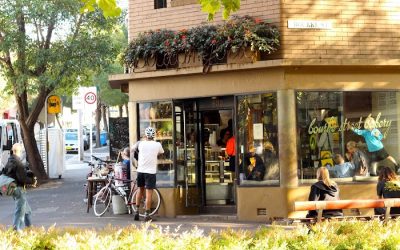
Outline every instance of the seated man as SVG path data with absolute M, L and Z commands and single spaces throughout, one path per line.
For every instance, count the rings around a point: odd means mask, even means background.
M 343 157 L 339 154 L 337 154 L 334 156 L 334 160 L 335 164 L 333 167 L 328 167 L 329 172 L 331 172 L 334 177 L 339 178 L 343 178 L 355 176 L 354 175 L 355 166 L 350 162 L 345 162 Z

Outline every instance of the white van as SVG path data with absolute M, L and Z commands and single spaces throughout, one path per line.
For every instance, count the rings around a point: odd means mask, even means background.
M 23 143 L 21 133 L 20 125 L 18 121 L 13 119 L 0 119 L 0 154 L 1 158 L 0 165 L 0 171 L 5 165 L 9 157 L 9 153 L 13 144 L 17 143 L 21 143 L 23 146 Z

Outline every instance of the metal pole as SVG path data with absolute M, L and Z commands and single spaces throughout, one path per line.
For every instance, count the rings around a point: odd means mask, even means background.
M 83 132 L 82 125 L 82 110 L 80 109 L 78 109 L 78 115 L 79 123 L 78 130 L 78 134 L 79 150 L 78 149 L 79 156 L 79 160 L 82 161 L 83 161 L 84 151 L 84 145 L 82 133 Z
M 46 167 L 47 173 L 47 177 L 49 177 L 49 171 L 48 154 L 48 150 L 49 146 L 48 143 L 48 98 L 49 96 L 46 97 L 45 106 L 45 141 L 46 139 L 45 148 Z
M 90 161 L 93 161 L 92 157 L 93 153 L 92 137 L 92 129 L 93 125 L 92 121 L 93 115 L 90 117 L 89 121 L 90 119 L 90 141 L 89 139 L 90 143 Z M 90 113 L 92 114 L 92 112 Z M 96 143 L 98 143 L 97 141 Z

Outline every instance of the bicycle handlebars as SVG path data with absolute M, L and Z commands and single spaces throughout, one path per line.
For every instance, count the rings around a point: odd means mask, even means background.
M 115 163 L 113 161 L 109 160 L 104 160 L 100 158 L 93 155 L 91 156 L 97 161 L 98 161 L 105 163 L 109 163 L 107 164 L 111 163 Z

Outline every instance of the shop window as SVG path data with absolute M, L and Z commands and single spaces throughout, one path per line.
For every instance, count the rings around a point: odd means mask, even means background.
M 167 8 L 167 1 L 165 0 L 154 0 L 154 9 Z
M 157 181 L 157 186 L 173 186 L 174 184 L 173 151 L 173 142 L 172 135 L 173 131 L 172 108 L 172 102 L 168 101 L 169 102 L 155 102 L 141 103 L 138 105 L 139 109 L 139 134 L 140 138 L 144 138 L 144 132 L 146 128 L 150 126 L 156 129 L 156 135 L 155 140 L 161 143 L 164 150 L 164 154 L 158 158 Z
M 332 178 L 339 182 L 365 181 L 377 178 L 380 169 L 385 166 L 395 169 L 395 159 L 399 159 L 399 142 L 398 123 L 400 115 L 398 104 L 400 100 L 400 92 L 371 92 L 367 91 L 359 92 L 325 92 L 312 91 L 308 92 L 297 92 L 297 107 L 298 139 L 299 177 L 303 183 L 314 182 L 316 178 L 316 168 L 323 166 L 327 167 Z M 376 152 L 383 147 L 390 157 Z
M 240 185 L 275 185 L 279 184 L 279 178 L 280 172 L 278 155 L 277 114 L 277 102 L 276 93 L 268 93 L 264 94 L 248 95 L 238 97 L 238 113 L 237 120 L 238 142 L 238 160 L 240 176 Z

